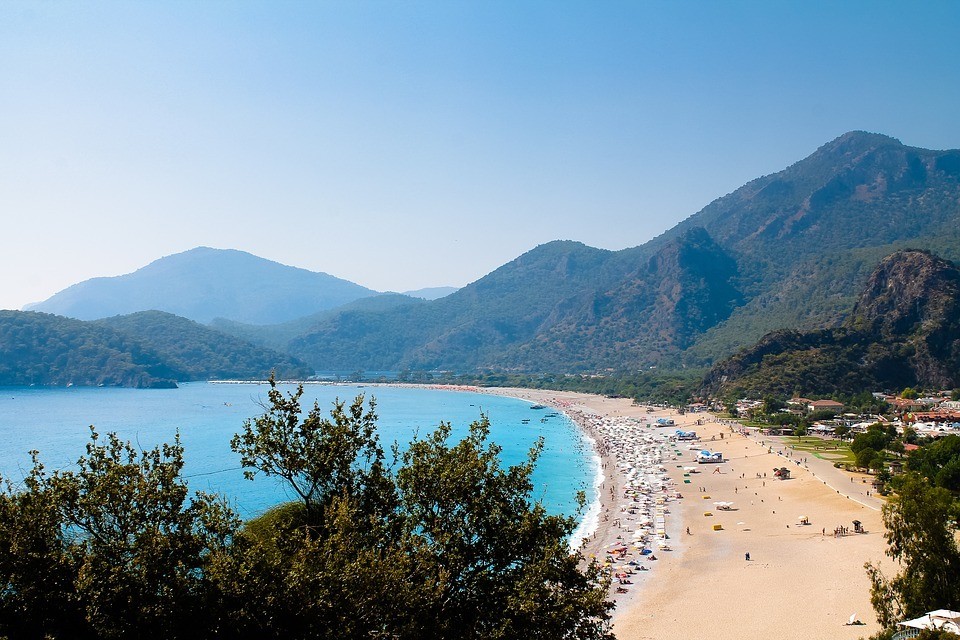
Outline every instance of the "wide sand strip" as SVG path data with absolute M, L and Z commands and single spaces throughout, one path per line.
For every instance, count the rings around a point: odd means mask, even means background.
M 647 639 L 666 640 L 700 638 L 760 639 L 861 638 L 878 631 L 869 601 L 869 584 L 862 565 L 868 560 L 886 565 L 878 499 L 865 495 L 870 488 L 807 454 L 792 455 L 788 439 L 751 439 L 704 413 L 681 415 L 661 409 L 651 414 L 627 400 L 564 392 L 505 389 L 494 391 L 560 407 L 582 424 L 584 415 L 653 420 L 659 417 L 673 417 L 676 426 L 646 429 L 671 433 L 678 429 L 696 430 L 701 439 L 697 448 L 723 452 L 726 463 L 696 465 L 696 452 L 683 443 L 668 448 L 672 458 L 662 461 L 683 499 L 667 505 L 667 527 L 671 551 L 654 550 L 657 562 L 642 559 L 636 564 L 649 570 L 629 576 L 628 594 L 613 593 L 618 604 L 614 628 L 620 640 Z M 626 480 L 616 463 L 616 456 L 600 441 L 606 477 L 601 492 L 603 514 L 595 537 L 588 540 L 586 552 L 602 558 L 605 548 L 628 540 L 633 524 L 620 517 L 631 504 L 621 492 Z M 792 478 L 782 481 L 774 477 L 774 468 L 789 467 Z M 853 521 L 860 520 L 868 533 L 855 535 Z M 866 625 L 849 626 L 845 624 L 853 613 Z M 731 510 L 719 510 L 714 502 L 733 502 Z M 842 526 L 847 535 L 834 534 Z M 693 465 L 695 474 L 684 471 Z M 810 524 L 799 524 L 803 516 Z

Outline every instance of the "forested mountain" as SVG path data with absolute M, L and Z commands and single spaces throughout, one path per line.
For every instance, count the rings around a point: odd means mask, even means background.
M 200 247 L 185 252 L 161 258 L 130 274 L 114 277 L 92 279 L 76 284 L 29 308 L 85 320 L 91 320 L 148 310 L 162 310 L 205 324 L 218 317 L 251 324 L 280 323 L 345 304 L 377 293 L 359 285 L 325 274 L 287 266 L 240 251 Z
M 305 377 L 313 372 L 306 365 L 287 356 L 226 335 L 183 318 L 160 312 L 145 312 L 93 322 L 36 312 L 0 311 L 0 385 L 83 386 L 118 386 L 144 388 L 175 387 L 177 382 L 223 378 L 266 379 L 274 369 L 278 376 Z
M 293 355 L 316 369 L 449 369 L 457 371 L 582 372 L 707 366 L 754 342 L 769 331 L 840 327 L 850 314 L 858 293 L 881 258 L 903 248 L 929 249 L 949 259 L 960 260 L 960 150 L 934 151 L 908 147 L 884 135 L 851 131 L 780 172 L 756 179 L 718 200 L 645 245 L 614 252 L 558 240 L 537 247 L 450 295 L 431 301 L 396 295 L 376 296 L 351 284 L 342 296 L 301 295 L 302 289 L 286 283 L 321 276 L 260 260 L 248 254 L 201 249 L 166 258 L 112 283 L 110 290 L 132 311 L 159 308 L 204 322 L 243 339 Z M 70 303 L 73 314 L 105 313 L 104 297 L 87 295 L 101 285 L 92 280 L 67 290 L 48 302 Z M 160 291 L 171 306 L 146 303 Z M 252 263 L 270 277 L 259 281 L 248 268 Z M 221 274 L 209 266 L 235 264 Z
M 60 316 L 34 312 L 0 311 L 0 385 L 41 385 L 64 386 L 72 384 L 80 386 L 122 386 L 143 388 L 176 386 L 177 372 L 157 354 L 136 341 L 107 327 Z
M 96 324 L 106 326 L 139 342 L 158 355 L 177 372 L 179 380 L 242 379 L 266 379 L 273 371 L 279 379 L 303 379 L 312 374 L 312 370 L 304 363 L 284 354 L 265 348 L 175 315 L 158 311 L 147 311 L 123 316 L 117 316 L 97 321 Z
M 402 292 L 402 295 L 429 300 L 435 300 L 449 295 L 457 290 L 457 287 L 442 286 L 440 287 L 429 287 L 421 289 Z
M 569 241 L 544 244 L 448 297 L 421 306 L 367 313 L 335 313 L 286 347 L 318 368 L 426 368 L 577 371 L 705 364 L 726 356 L 774 329 L 839 325 L 852 309 L 857 293 L 880 258 L 906 246 L 936 250 L 948 258 L 960 259 L 960 151 L 932 151 L 908 147 L 887 136 L 852 131 L 821 147 L 809 157 L 776 174 L 762 177 L 719 199 L 648 244 L 617 252 L 602 251 Z
M 899 390 L 909 386 L 925 388 L 951 388 L 960 385 L 960 270 L 953 264 L 924 251 L 900 251 L 883 260 L 870 277 L 851 314 L 841 327 L 808 332 L 784 331 L 768 334 L 757 344 L 716 365 L 704 381 L 704 392 L 713 395 L 818 395 L 839 392 L 849 394 L 878 389 Z
M 309 332 L 319 325 L 344 313 L 353 312 L 368 312 L 377 313 L 408 305 L 425 303 L 423 299 L 411 297 L 404 294 L 386 293 L 359 299 L 332 310 L 326 310 L 283 323 L 268 325 L 257 325 L 241 323 L 221 318 L 215 319 L 209 326 L 221 332 L 260 346 L 287 353 L 291 341 Z
M 685 355 L 687 363 L 706 362 L 730 354 L 735 347 L 749 345 L 765 333 L 778 328 L 838 325 L 853 306 L 857 293 L 880 259 L 903 247 L 929 249 L 952 261 L 960 258 L 960 150 L 933 151 L 905 146 L 890 136 L 851 131 L 823 146 L 810 156 L 780 172 L 757 179 L 715 201 L 650 244 L 655 246 L 692 227 L 703 227 L 718 244 L 737 258 L 745 304 L 733 311 L 729 320 L 709 332 Z

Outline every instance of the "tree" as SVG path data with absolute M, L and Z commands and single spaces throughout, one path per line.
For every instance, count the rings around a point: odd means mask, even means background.
M 763 400 L 763 408 L 762 410 L 766 415 L 771 416 L 778 412 L 786 406 L 782 400 L 771 395 L 766 395 Z
M 949 435 L 912 452 L 907 459 L 907 468 L 917 472 L 929 479 L 936 485 L 952 491 L 960 491 L 960 436 Z
M 49 480 L 33 451 L 33 466 L 19 491 L 8 482 L 0 496 L 0 637 L 21 638 L 67 637 L 85 627 L 84 614 L 73 595 L 77 565 L 68 553 L 64 536 L 65 524 L 54 493 L 49 487 Z
M 910 387 L 906 387 L 901 393 L 901 397 L 905 399 L 915 399 L 919 397 L 919 393 L 914 389 Z
M 531 476 L 540 448 L 534 449 L 525 463 L 504 469 L 499 465 L 500 448 L 487 442 L 489 423 L 485 417 L 471 426 L 467 438 L 450 445 L 451 426 L 444 424 L 426 438 L 415 440 L 401 456 L 395 447 L 397 470 L 386 467 L 376 433 L 373 406 L 365 410 L 363 396 L 356 399 L 348 411 L 337 401 L 329 419 L 322 418 L 316 405 L 303 417 L 299 404 L 302 388 L 286 396 L 272 386 L 265 414 L 247 423 L 233 443 L 251 473 L 262 472 L 285 479 L 301 499 L 298 504 L 278 510 L 246 527 L 233 552 L 216 569 L 227 611 L 232 611 L 227 635 L 358 638 L 612 638 L 607 626 L 612 605 L 606 598 L 608 585 L 595 562 L 587 565 L 579 552 L 570 552 L 567 540 L 575 526 L 575 518 L 548 515 L 540 503 L 533 500 Z M 251 608 L 249 602 L 268 603 L 266 611 Z
M 875 450 L 869 447 L 865 447 L 856 452 L 855 458 L 856 466 L 862 469 L 869 469 L 875 460 L 879 458 L 879 453 Z
M 600 579 L 596 562 L 583 571 L 580 552 L 571 553 L 567 541 L 577 523 L 573 517 L 548 516 L 542 504 L 532 500 L 533 485 L 530 478 L 543 443 L 532 449 L 526 462 L 503 470 L 499 464 L 500 447 L 488 442 L 489 422 L 485 417 L 471 425 L 469 435 L 454 445 L 448 444 L 452 428 L 445 423 L 424 440 L 416 440 L 405 454 L 397 478 L 406 530 L 415 538 L 416 561 L 428 567 L 439 592 L 429 615 L 435 625 L 427 636 L 437 638 L 613 638 L 604 628 L 612 606 L 606 599 L 607 584 Z
M 307 520 L 313 525 L 320 524 L 325 507 L 338 495 L 348 495 L 356 499 L 380 501 L 386 509 L 392 500 L 391 488 L 385 477 L 384 454 L 375 435 L 377 415 L 374 400 L 365 408 L 364 396 L 358 396 L 348 409 L 342 401 L 336 402 L 329 418 L 325 417 L 316 402 L 303 419 L 300 401 L 304 388 L 300 384 L 294 393 L 284 395 L 271 375 L 268 404 L 263 415 L 244 422 L 242 433 L 233 436 L 231 447 L 240 454 L 245 476 L 252 480 L 257 473 L 282 478 L 303 503 Z
M 865 567 L 872 583 L 871 598 L 879 623 L 886 628 L 893 627 L 898 621 L 919 616 L 936 609 L 957 609 L 960 605 L 960 582 L 955 579 L 960 573 L 960 550 L 955 539 L 957 506 L 948 490 L 930 485 L 929 481 L 915 473 L 909 472 L 900 476 L 898 495 L 883 506 L 883 521 L 886 528 L 887 554 L 900 565 L 901 571 L 891 579 L 886 578 L 874 564 L 867 563 Z
M 0 612 L 15 609 L 24 620 L 34 621 L 39 627 L 24 632 L 5 615 L 0 630 L 12 637 L 89 637 L 190 638 L 208 631 L 207 584 L 205 569 L 213 556 L 226 551 L 238 521 L 221 499 L 197 492 L 191 499 L 181 475 L 184 451 L 178 440 L 141 453 L 109 433 L 105 444 L 91 427 L 91 440 L 74 470 L 46 475 L 35 454 L 34 467 L 21 492 L 8 488 L 0 503 L 0 544 L 3 552 L 0 567 L 4 587 L 0 593 Z M 27 570 L 50 572 L 31 576 Z
M 834 428 L 834 435 L 842 441 L 850 433 L 851 429 L 849 426 L 843 425 L 839 425 Z
M 38 461 L 20 489 L 9 486 L 0 493 L 0 636 L 11 640 L 77 638 L 302 638 L 373 639 L 509 638 L 611 640 L 609 586 L 598 565 L 567 546 L 576 519 L 549 515 L 534 498 L 531 476 L 541 448 L 536 446 L 523 464 L 502 468 L 499 447 L 488 442 L 489 422 L 481 417 L 462 441 L 450 443 L 451 427 L 445 424 L 401 454 L 394 448 L 395 469 L 387 467 L 377 437 L 373 402 L 335 403 L 328 419 L 315 406 L 304 415 L 299 406 L 303 388 L 285 396 L 271 383 L 270 405 L 234 441 L 248 471 L 284 478 L 300 498 L 242 526 L 220 499 L 200 493 L 190 497 L 182 477 L 183 451 L 179 441 L 141 453 L 111 433 L 102 444 L 96 431 L 76 469 L 47 475 Z

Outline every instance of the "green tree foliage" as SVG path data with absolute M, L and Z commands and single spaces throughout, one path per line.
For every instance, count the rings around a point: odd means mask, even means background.
M 571 554 L 565 542 L 577 524 L 573 517 L 548 516 L 540 503 L 531 501 L 533 486 L 530 477 L 542 444 L 533 449 L 525 463 L 502 470 L 499 463 L 500 447 L 487 442 L 489 423 L 485 417 L 471 426 L 469 435 L 457 444 L 449 445 L 450 425 L 443 425 L 425 439 L 415 441 L 404 455 L 397 479 L 406 531 L 413 536 L 417 562 L 427 569 L 439 592 L 429 616 L 436 622 L 431 637 L 510 638 L 607 637 L 598 624 L 606 618 L 610 606 L 597 579 L 595 564 L 586 573 L 577 568 L 583 560 L 579 553 Z
M 542 505 L 532 499 L 531 475 L 540 447 L 534 449 L 525 463 L 504 469 L 499 462 L 500 449 L 487 441 L 490 426 L 485 417 L 471 426 L 468 437 L 450 445 L 451 426 L 443 424 L 425 439 L 416 439 L 397 461 L 396 473 L 386 468 L 374 429 L 375 415 L 359 397 L 348 410 L 338 402 L 327 421 L 315 406 L 301 419 L 299 391 L 285 396 L 273 386 L 266 414 L 248 423 L 233 443 L 251 473 L 262 472 L 285 479 L 302 499 L 298 506 L 281 509 L 248 526 L 236 546 L 238 551 L 216 570 L 224 579 L 223 598 L 234 603 L 231 624 L 235 633 L 328 637 L 322 629 L 339 629 L 336 637 L 467 638 L 610 638 L 607 626 L 611 604 L 606 601 L 606 586 L 595 563 L 583 569 L 583 556 L 569 551 L 566 541 L 576 525 L 575 518 L 547 515 Z M 270 604 L 270 615 L 257 615 L 241 603 L 264 600 Z
M 851 447 L 851 451 L 856 454 L 865 449 L 871 449 L 875 452 L 882 451 L 888 447 L 895 437 L 896 431 L 892 436 L 881 424 L 875 424 L 868 427 L 867 431 L 855 435 Z
M 183 450 L 178 441 L 142 453 L 110 434 L 103 443 L 96 431 L 76 469 L 47 474 L 38 460 L 22 485 L 0 491 L 0 636 L 11 640 L 51 638 L 335 638 L 339 639 L 556 638 L 610 640 L 608 586 L 598 566 L 567 546 L 577 520 L 548 514 L 534 496 L 531 477 L 541 446 L 534 447 L 524 464 L 502 468 L 499 447 L 489 441 L 489 422 L 483 416 L 463 440 L 451 443 L 451 427 L 445 424 L 401 453 L 394 448 L 393 467 L 387 467 L 377 437 L 373 402 L 335 403 L 328 419 L 315 406 L 304 414 L 299 403 L 302 391 L 283 395 L 273 382 L 265 414 L 246 423 L 233 442 L 250 474 L 263 473 L 285 480 L 299 498 L 243 526 L 219 498 L 200 493 L 190 496 L 181 476 Z
M 785 402 L 778 398 L 767 394 L 763 399 L 763 405 L 762 410 L 764 414 L 771 416 L 778 412 L 786 406 Z
M 102 445 L 95 430 L 92 436 L 78 469 L 46 475 L 38 461 L 19 492 L 8 486 L 0 501 L 0 581 L 0 632 L 11 637 L 139 638 L 187 638 L 209 630 L 208 585 L 204 570 L 213 556 L 226 550 L 238 521 L 219 498 L 199 493 L 191 498 L 181 476 L 183 450 L 179 441 L 140 453 L 111 434 Z
M 374 401 L 365 409 L 363 396 L 358 396 L 347 410 L 343 402 L 336 401 L 330 418 L 325 417 L 316 402 L 303 419 L 300 401 L 303 392 L 302 384 L 294 394 L 284 395 L 271 377 L 266 412 L 257 418 L 245 421 L 242 432 L 234 436 L 230 445 L 240 455 L 245 476 L 251 480 L 258 473 L 281 478 L 303 503 L 310 522 L 318 523 L 324 509 L 337 496 L 348 496 L 370 500 L 381 498 L 388 503 L 391 498 L 382 494 L 390 488 L 385 485 L 384 454 L 375 435 L 377 418 Z
M 907 459 L 907 468 L 917 472 L 930 480 L 934 485 L 956 492 L 960 491 L 960 436 L 950 434 L 912 452 Z
M 901 477 L 898 488 L 898 495 L 883 506 L 883 519 L 886 530 L 885 537 L 888 544 L 887 554 L 899 564 L 901 570 L 892 578 L 885 577 L 876 566 L 869 563 L 865 565 L 872 584 L 871 599 L 880 625 L 888 629 L 901 620 L 920 616 L 929 611 L 942 608 L 956 610 L 960 605 L 960 582 L 956 578 L 960 573 L 960 550 L 955 539 L 957 506 L 952 495 L 945 489 L 932 486 L 930 482 L 916 473 L 907 473 Z

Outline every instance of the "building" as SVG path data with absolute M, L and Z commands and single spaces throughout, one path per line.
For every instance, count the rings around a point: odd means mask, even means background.
M 815 400 L 809 402 L 807 406 L 808 412 L 823 411 L 830 411 L 834 413 L 839 413 L 843 411 L 844 407 L 842 403 L 832 400 Z

